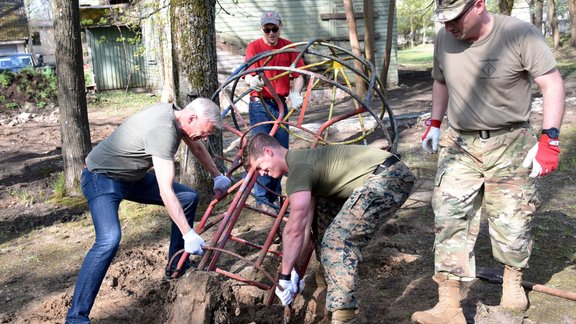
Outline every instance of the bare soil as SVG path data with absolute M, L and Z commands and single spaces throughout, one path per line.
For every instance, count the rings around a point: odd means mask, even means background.
M 84 203 L 65 206 L 51 202 L 57 175 L 62 170 L 59 123 L 28 122 L 17 126 L 0 126 L 0 323 L 63 323 L 80 265 L 94 238 L 90 217 Z M 278 305 L 268 307 L 263 304 L 266 293 L 218 274 L 191 271 L 178 280 L 163 280 L 169 228 L 168 218 L 162 209 L 123 203 L 121 213 L 124 234 L 121 247 L 102 285 L 91 316 L 93 323 L 186 323 L 279 323 L 284 309 Z M 433 271 L 433 215 L 430 205 L 430 194 L 436 166 L 435 156 L 425 155 L 420 148 L 420 138 L 425 128 L 416 118 L 400 127 L 399 146 L 403 159 L 414 171 L 418 178 L 417 189 L 401 210 L 380 229 L 363 253 L 359 294 L 361 302 L 359 314 L 360 323 L 409 323 L 412 312 L 431 308 L 437 301 L 436 286 L 431 279 Z M 567 79 L 568 98 L 562 140 L 561 169 L 539 181 L 543 204 L 534 217 L 533 228 L 535 243 L 530 266 L 525 272 L 525 280 L 576 292 L 576 196 L 574 162 L 576 109 L 574 75 Z M 576 323 L 576 302 L 536 292 L 529 292 L 531 308 L 522 314 L 505 312 L 498 307 L 502 287 L 477 279 L 468 285 L 463 293 L 463 305 L 468 323 Z M 389 91 L 389 102 L 397 115 L 429 112 L 431 102 L 431 86 L 430 71 L 403 71 L 400 75 L 401 87 Z M 327 323 L 323 311 L 322 290 L 314 281 L 314 269 L 318 266 L 313 263 L 309 268 L 305 295 L 296 299 L 294 323 Z M 103 109 L 89 111 L 93 144 L 103 139 L 127 116 L 120 114 L 111 115 Z M 476 246 L 477 266 L 501 268 L 492 258 L 487 230 L 485 223 Z M 253 213 L 237 228 L 237 234 L 252 237 L 265 235 L 269 222 Z M 536 104 L 532 118 L 537 128 L 540 124 L 541 114 Z M 208 309 L 203 318 L 198 318 L 198 309 Z

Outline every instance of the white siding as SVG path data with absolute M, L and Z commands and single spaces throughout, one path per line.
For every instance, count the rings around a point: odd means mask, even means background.
M 232 58 L 228 52 L 224 58 L 225 62 L 220 62 L 223 68 L 229 69 L 242 63 L 242 55 L 247 43 L 261 36 L 259 15 L 266 10 L 275 10 L 282 16 L 283 30 L 282 37 L 289 39 L 294 42 L 307 42 L 314 38 L 327 39 L 332 37 L 349 35 L 345 20 L 321 20 L 321 14 L 338 13 L 343 13 L 342 0 L 296 0 L 274 1 L 264 0 L 260 1 L 250 0 L 220 0 L 216 8 L 216 30 L 220 40 L 224 43 L 237 47 L 236 57 Z M 376 32 L 380 37 L 376 40 L 376 70 L 381 68 L 385 51 L 388 1 L 374 1 L 375 11 L 378 16 L 375 20 Z M 388 84 L 398 84 L 396 53 L 396 30 L 394 30 L 394 36 L 391 65 L 388 78 Z M 357 19 L 357 28 L 360 35 L 364 34 L 364 26 L 363 19 Z M 356 12 L 363 12 L 361 0 L 355 0 L 354 5 Z M 345 48 L 349 48 L 349 41 L 331 42 Z M 219 62 L 221 57 L 219 52 Z

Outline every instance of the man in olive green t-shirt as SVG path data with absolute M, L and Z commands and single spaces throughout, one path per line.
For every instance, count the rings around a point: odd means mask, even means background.
M 404 163 L 390 153 L 373 147 L 354 145 L 329 146 L 312 149 L 289 150 L 280 145 L 278 141 L 267 134 L 257 134 L 251 140 L 248 147 L 250 165 L 261 175 L 266 175 L 276 178 L 287 175 L 286 189 L 290 202 L 291 212 L 283 232 L 283 256 L 278 285 L 284 290 L 276 289 L 276 293 L 284 305 L 289 305 L 300 288 L 298 276 L 294 268 L 304 245 L 306 234 L 312 223 L 328 223 L 325 233 L 320 237 L 320 231 L 313 235 L 315 240 L 321 240 L 319 252 L 328 288 L 326 306 L 328 311 L 332 312 L 332 320 L 342 324 L 354 319 L 357 307 L 358 264 L 361 259 L 360 251 L 369 242 L 374 232 L 407 200 L 415 181 L 415 177 Z M 319 200 L 326 198 L 333 201 L 342 201 L 338 208 L 326 219 L 314 219 L 321 214 L 315 212 Z

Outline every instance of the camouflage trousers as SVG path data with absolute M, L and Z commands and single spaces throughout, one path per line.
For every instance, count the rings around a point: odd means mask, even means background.
M 530 128 L 521 128 L 487 139 L 481 139 L 477 134 L 460 132 L 449 128 L 445 133 L 440 142 L 441 147 L 432 201 L 435 217 L 435 272 L 446 272 L 460 277 L 474 278 L 476 274 L 474 248 L 480 227 L 481 214 L 487 215 L 493 257 L 501 263 L 522 268 L 526 267 L 531 253 L 532 241 L 530 233 L 532 214 L 539 205 L 534 179 L 529 177 L 530 170 L 521 166 L 522 162 L 530 148 L 536 143 L 536 137 Z
M 415 177 L 408 168 L 402 162 L 398 162 L 378 175 L 371 175 L 361 187 L 355 189 L 350 197 L 344 201 L 332 198 L 318 198 L 313 227 L 313 237 L 317 253 L 320 257 L 327 285 L 326 309 L 332 312 L 339 309 L 350 309 L 359 307 L 356 295 L 358 283 L 358 265 L 361 260 L 361 249 L 367 245 L 375 231 L 394 213 L 398 210 L 408 197 L 415 182 Z

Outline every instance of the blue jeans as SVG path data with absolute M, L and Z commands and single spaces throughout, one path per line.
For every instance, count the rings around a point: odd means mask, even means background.
M 258 182 L 254 187 L 253 193 L 254 191 L 255 199 L 257 204 L 273 204 L 276 200 L 278 196 L 273 193 L 267 191 L 264 187 L 278 194 L 282 193 L 281 178 L 277 179 L 267 176 L 259 176 L 257 180 Z M 279 114 L 277 103 L 272 99 L 265 99 L 266 106 L 275 118 L 273 120 L 260 101 L 250 102 L 249 107 L 250 124 L 254 125 L 261 122 L 275 120 Z M 284 128 L 278 128 L 274 136 L 284 148 L 288 148 L 289 144 L 289 134 Z M 253 134 L 264 133 L 269 134 L 274 124 L 265 124 L 256 127 L 252 130 Z M 283 102 L 285 114 L 288 112 L 287 107 L 285 102 Z
M 72 304 L 67 315 L 66 323 L 89 323 L 89 314 L 101 284 L 119 246 L 121 238 L 121 228 L 118 213 L 119 205 L 123 199 L 145 204 L 164 205 L 161 198 L 155 174 L 150 172 L 141 180 L 134 182 L 127 182 L 114 179 L 102 174 L 93 173 L 84 168 L 81 178 L 82 191 L 88 202 L 96 234 L 95 243 L 86 255 L 77 279 Z M 178 183 L 174 183 L 173 187 L 182 206 L 188 222 L 192 226 L 199 198 L 198 194 L 190 188 Z M 184 248 L 184 243 L 179 228 L 172 222 L 169 251 L 169 260 L 175 253 Z

